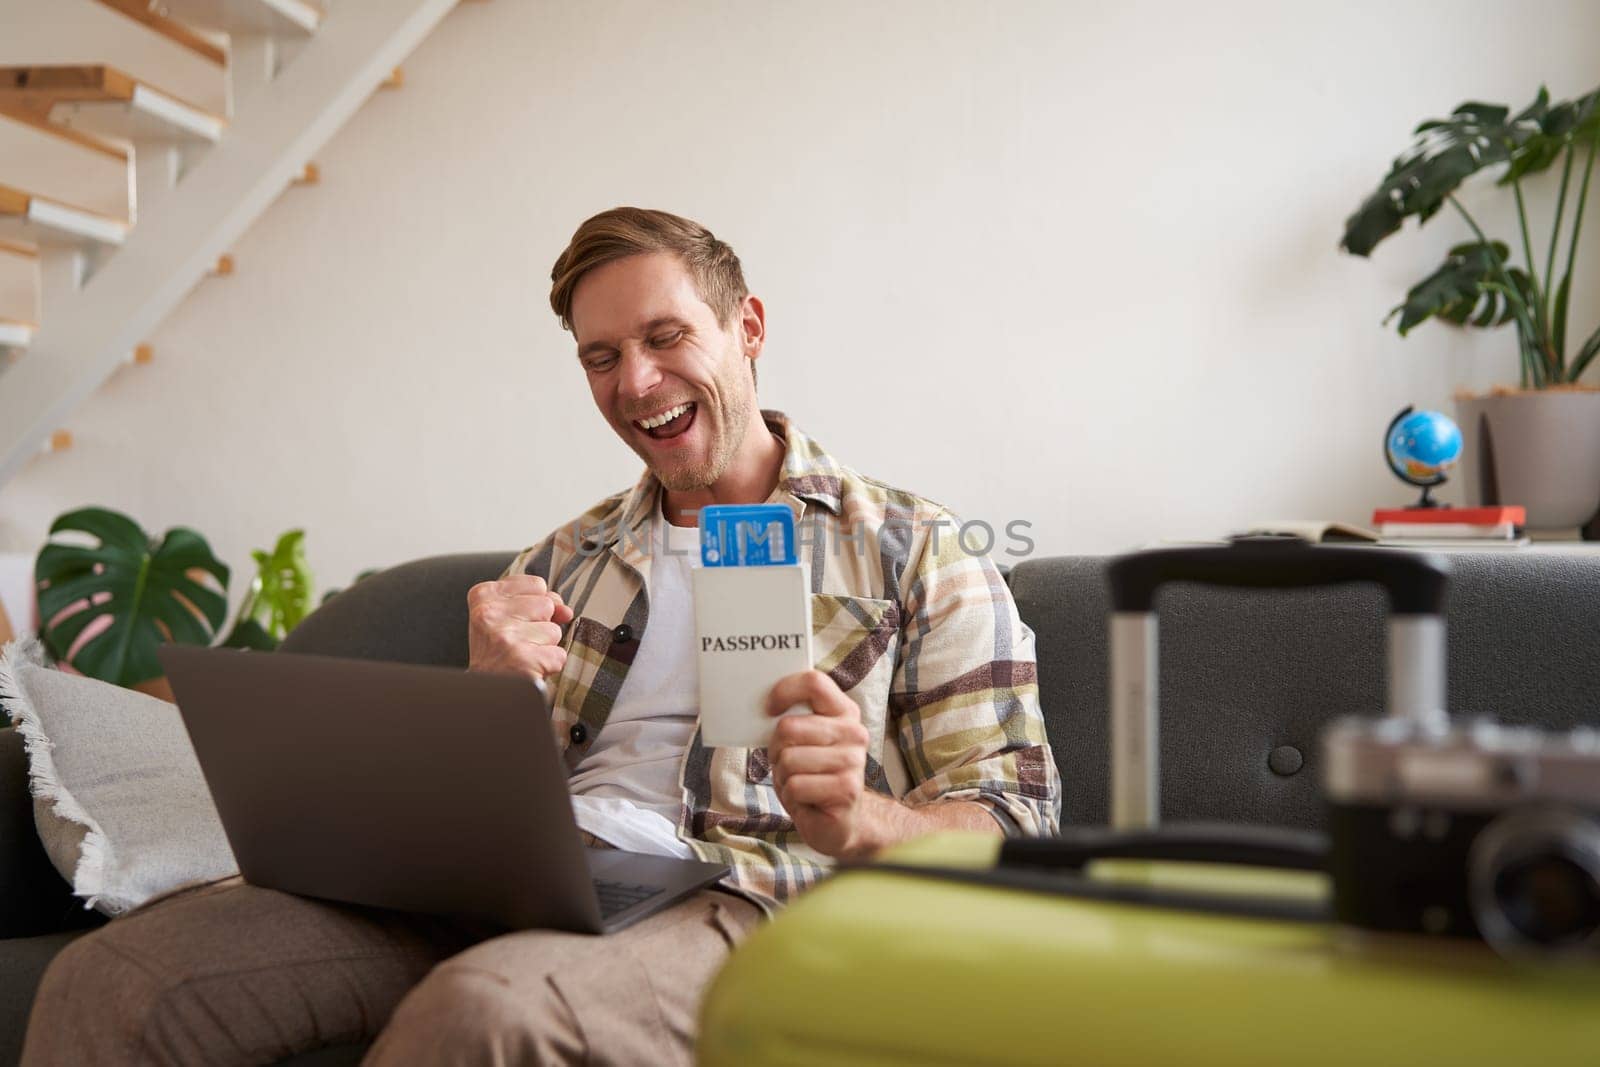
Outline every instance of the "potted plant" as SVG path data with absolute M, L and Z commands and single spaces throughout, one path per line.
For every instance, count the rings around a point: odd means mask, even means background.
M 1513 322 L 1519 351 L 1520 389 L 1498 388 L 1486 397 L 1457 396 L 1458 412 L 1467 447 L 1469 502 L 1523 504 L 1531 527 L 1573 527 L 1588 521 L 1600 506 L 1600 391 L 1578 381 L 1600 352 L 1600 328 L 1582 338 L 1568 330 L 1575 260 L 1600 137 L 1600 89 L 1554 105 L 1543 87 L 1532 104 L 1515 115 L 1503 104 L 1464 102 L 1449 117 L 1420 123 L 1412 146 L 1395 160 L 1379 186 L 1346 221 L 1341 248 L 1364 257 L 1412 215 L 1422 225 L 1446 207 L 1471 230 L 1472 240 L 1454 246 L 1437 269 L 1410 289 L 1404 301 L 1389 313 L 1402 336 L 1432 317 L 1460 327 L 1492 328 Z M 1466 178 L 1501 167 L 1496 183 L 1513 191 L 1519 228 L 1521 264 L 1507 243 L 1491 239 L 1455 194 Z M 1541 262 L 1535 254 L 1524 196 L 1524 179 L 1561 165 L 1550 239 Z
M 232 632 L 222 643 L 226 646 L 272 651 L 284 638 L 311 610 L 313 578 L 304 553 L 304 530 L 295 529 L 282 534 L 272 552 L 253 550 L 252 555 L 259 568 L 239 610 Z
M 163 642 L 211 645 L 226 615 L 229 568 L 215 557 L 202 535 L 186 527 L 173 527 L 157 542 L 127 515 L 93 506 L 62 514 L 50 527 L 50 537 L 66 532 L 87 535 L 99 543 L 92 546 L 53 539 L 42 548 L 34 565 L 42 642 L 53 660 L 80 673 L 170 700 L 174 699 L 154 650 Z M 258 573 L 222 646 L 270 650 L 310 611 L 312 578 L 304 556 L 302 530 L 284 533 L 271 553 L 255 550 Z

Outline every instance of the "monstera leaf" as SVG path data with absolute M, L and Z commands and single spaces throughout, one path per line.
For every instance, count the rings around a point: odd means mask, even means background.
M 1424 121 L 1416 127 L 1413 146 L 1395 160 L 1381 184 L 1346 221 L 1341 248 L 1364 257 L 1387 236 L 1397 231 L 1405 218 L 1414 215 L 1423 223 L 1435 214 L 1464 180 L 1490 165 L 1509 163 L 1496 184 L 1506 185 L 1550 167 L 1572 146 L 1600 142 L 1600 90 L 1551 106 L 1547 89 L 1541 87 L 1533 103 L 1513 116 L 1507 106 L 1477 102 L 1462 103 L 1448 118 Z
M 283 534 L 270 554 L 259 549 L 251 552 L 259 569 L 242 604 L 232 631 L 224 642 L 226 646 L 271 651 L 311 611 L 313 578 L 304 553 L 304 530 L 295 529 Z
M 63 514 L 51 525 L 50 536 L 69 531 L 86 534 L 98 541 L 97 547 L 51 541 L 38 554 L 35 569 L 42 637 L 52 656 L 88 676 L 125 686 L 159 677 L 164 673 L 154 651 L 164 641 L 208 646 L 225 617 L 229 568 L 214 556 L 204 538 L 190 528 L 174 527 L 157 543 L 127 516 L 103 508 L 86 508 Z M 75 649 L 76 642 L 93 627 L 96 632 Z M 216 580 L 218 590 L 201 583 L 207 575 Z
M 1524 136 L 1512 151 L 1510 165 L 1496 184 L 1510 184 L 1523 176 L 1548 169 L 1571 144 L 1593 144 L 1600 139 L 1600 89 L 1576 99 L 1550 106 L 1547 92 L 1541 87 L 1538 99 L 1516 119 L 1520 123 L 1535 122 L 1538 131 Z
M 1385 322 L 1399 315 L 1398 331 L 1402 336 L 1434 315 L 1459 326 L 1492 327 L 1511 320 L 1516 314 L 1515 300 L 1520 299 L 1524 306 L 1533 299 L 1531 283 L 1524 271 L 1505 265 L 1510 251 L 1504 242 L 1494 241 L 1486 245 L 1475 241 L 1454 246 L 1438 269 L 1411 289 L 1403 303 L 1391 310 Z M 1511 278 L 1517 291 L 1509 296 L 1500 280 L 1503 275 Z
M 1366 257 L 1382 239 L 1397 231 L 1406 217 L 1416 215 L 1421 223 L 1433 216 L 1463 181 L 1485 167 L 1508 160 L 1518 145 L 1539 133 L 1538 122 L 1522 115 L 1512 120 L 1505 106 L 1473 102 L 1462 103 L 1447 119 L 1425 121 L 1414 130 L 1417 138 L 1411 149 L 1396 159 L 1382 182 L 1347 221 L 1341 247 L 1354 254 Z

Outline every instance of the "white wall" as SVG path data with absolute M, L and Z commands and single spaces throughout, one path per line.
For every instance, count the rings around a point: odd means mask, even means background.
M 1600 5 L 1584 2 L 1090 4 L 491 2 L 457 10 L 406 64 L 407 88 L 377 95 L 322 155 L 323 185 L 290 191 L 237 249 L 238 275 L 204 284 L 157 335 L 154 366 L 124 370 L 73 418 L 74 449 L 39 459 L 0 492 L 0 547 L 33 551 L 55 514 L 90 502 L 127 510 L 152 531 L 192 524 L 247 577 L 250 549 L 302 525 L 321 585 L 345 584 L 358 569 L 438 552 L 518 548 L 636 476 L 637 462 L 594 411 L 572 350 L 546 305 L 549 265 L 581 219 L 620 202 L 661 207 L 699 218 L 734 245 L 770 315 L 761 391 L 850 464 L 995 524 L 1028 519 L 1039 553 L 1110 551 L 1168 534 L 1220 533 L 1256 518 L 1294 515 L 1363 520 L 1374 505 L 1408 498 L 1378 461 L 1382 428 L 1403 403 L 1448 408 L 1452 390 L 1515 377 L 1512 334 L 1466 335 L 1430 324 L 1402 341 L 1378 322 L 1463 232 L 1448 216 L 1385 244 L 1371 263 L 1336 252 L 1343 221 L 1407 143 L 1410 127 L 1471 97 L 1525 104 L 1542 79 L 1562 98 L 1600 84 Z M 1574 306 L 1584 333 L 1600 320 L 1600 198 L 1595 199 Z M 1509 240 L 1505 196 L 1477 184 L 1467 198 Z M 1547 218 L 1551 181 L 1533 189 L 1534 216 Z

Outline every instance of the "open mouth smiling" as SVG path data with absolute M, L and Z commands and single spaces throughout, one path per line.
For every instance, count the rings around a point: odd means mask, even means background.
M 664 410 L 649 418 L 633 420 L 633 424 L 652 438 L 660 440 L 676 437 L 687 431 L 694 421 L 697 405 L 693 402 L 684 402 Z

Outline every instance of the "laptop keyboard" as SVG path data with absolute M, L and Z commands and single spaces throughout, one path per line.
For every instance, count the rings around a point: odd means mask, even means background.
M 660 886 L 639 885 L 615 881 L 596 879 L 593 883 L 598 899 L 602 919 L 607 919 L 638 903 L 662 892 Z

